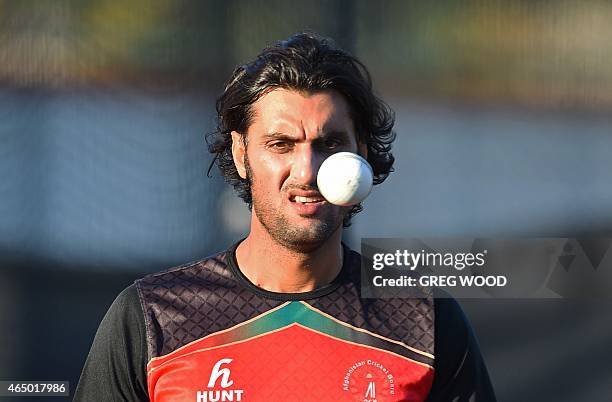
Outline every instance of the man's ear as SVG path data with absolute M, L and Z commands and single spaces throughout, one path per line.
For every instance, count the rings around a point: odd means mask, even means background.
M 245 162 L 246 145 L 242 135 L 235 131 L 231 131 L 232 141 L 232 154 L 234 163 L 236 167 L 238 173 L 241 178 L 245 179 L 247 178 L 245 165 L 244 160 Z

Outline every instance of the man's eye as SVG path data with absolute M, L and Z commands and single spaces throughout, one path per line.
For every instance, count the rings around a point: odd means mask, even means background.
M 324 143 L 325 147 L 328 149 L 335 149 L 343 145 L 343 143 L 341 140 L 335 139 L 326 139 Z
M 276 142 L 269 143 L 268 146 L 271 149 L 277 151 L 285 151 L 290 149 L 291 147 L 291 143 L 284 141 L 274 141 Z

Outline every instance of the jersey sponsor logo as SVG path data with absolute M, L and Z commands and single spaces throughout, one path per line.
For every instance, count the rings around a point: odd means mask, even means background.
M 350 400 L 362 402 L 383 402 L 395 400 L 394 397 L 396 395 L 395 384 L 395 378 L 388 368 L 374 360 L 368 359 L 356 362 L 352 366 L 348 368 L 344 377 L 342 387 L 345 392 L 350 395 Z
M 221 381 L 220 386 L 223 388 L 228 388 L 233 384 L 233 380 L 228 380 L 231 373 L 229 368 L 225 368 L 221 369 L 221 365 L 231 363 L 232 359 L 228 358 L 224 358 L 217 361 L 213 368 L 209 379 L 208 386 L 210 388 L 214 388 L 216 382 L 221 376 Z
M 197 391 L 196 398 L 196 402 L 211 402 L 242 401 L 244 390 L 240 389 L 227 389 L 234 384 L 234 381 L 230 379 L 231 372 L 229 367 L 220 368 L 223 365 L 229 365 L 233 360 L 229 358 L 224 358 L 217 361 L 213 367 L 210 374 L 208 384 L 208 389 L 203 391 Z M 218 384 L 221 389 L 216 389 Z

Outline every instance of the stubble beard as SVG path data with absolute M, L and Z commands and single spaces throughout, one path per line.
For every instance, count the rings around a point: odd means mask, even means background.
M 256 194 L 253 190 L 255 179 L 246 154 L 245 152 L 245 167 L 248 184 L 250 187 L 252 198 L 252 208 L 262 226 L 275 241 L 290 250 L 302 253 L 310 252 L 319 248 L 326 242 L 343 223 L 344 214 L 341 213 L 336 215 L 332 212 L 328 213 L 321 217 L 313 218 L 307 218 L 312 222 L 306 227 L 301 227 L 295 224 L 291 224 L 287 216 L 273 206 L 271 202 L 266 198 Z

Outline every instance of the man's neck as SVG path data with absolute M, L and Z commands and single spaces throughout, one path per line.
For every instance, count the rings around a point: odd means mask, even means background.
M 236 252 L 236 258 L 240 270 L 252 283 L 261 288 L 269 291 L 283 293 L 296 293 L 312 291 L 331 282 L 339 273 L 342 267 L 343 257 L 343 251 L 341 243 L 342 227 L 340 226 L 324 244 L 314 250 L 306 252 L 297 251 L 283 245 L 273 239 L 266 230 L 251 230 L 247 238 L 238 245 Z

